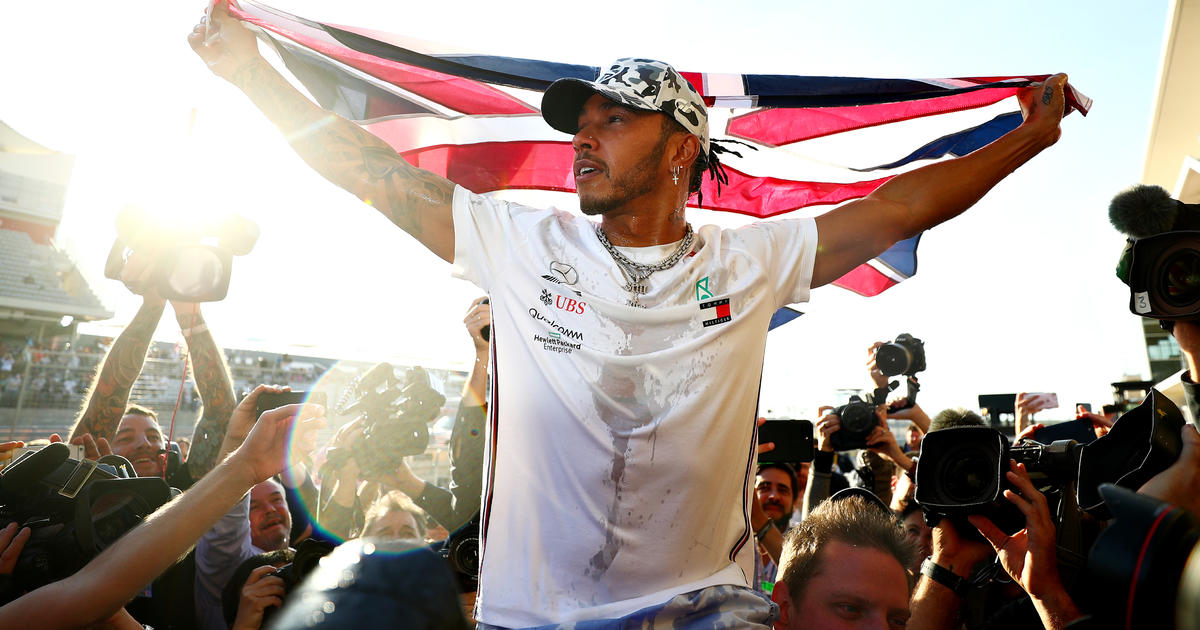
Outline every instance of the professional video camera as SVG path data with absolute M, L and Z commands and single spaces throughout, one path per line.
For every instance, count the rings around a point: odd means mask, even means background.
M 1109 208 L 1110 220 L 1114 227 L 1129 237 L 1117 268 L 1117 276 L 1130 287 L 1130 310 L 1139 316 L 1169 321 L 1200 318 L 1200 204 L 1186 204 L 1173 199 L 1162 187 L 1138 185 L 1114 197 Z
M 445 397 L 432 388 L 428 374 L 421 366 L 408 369 L 401 378 L 397 376 L 395 368 L 387 363 L 380 363 L 357 379 L 347 391 L 338 405 L 337 412 L 342 415 L 358 414 L 363 416 L 363 441 L 352 451 L 345 449 L 331 449 L 328 455 L 329 465 L 336 468 L 350 458 L 354 458 L 365 477 L 372 478 L 396 472 L 406 456 L 421 454 L 427 449 L 429 440 L 429 423 L 434 420 L 445 402 Z M 348 402 L 347 397 L 355 395 L 359 398 Z
M 139 293 L 151 288 L 164 298 L 192 302 L 219 301 L 227 295 L 233 255 L 247 255 L 253 248 L 260 233 L 256 223 L 242 217 L 232 215 L 217 219 L 207 219 L 187 225 L 167 224 L 153 217 L 137 206 L 127 206 L 118 213 L 117 224 L 118 234 L 105 265 L 105 277 L 121 280 L 126 261 L 135 252 L 152 256 L 155 262 L 153 276 L 146 285 L 130 286 L 131 290 Z
M 1049 499 L 1064 498 L 1052 512 L 1058 521 L 1082 511 L 1100 519 L 1109 518 L 1108 508 L 1099 492 L 1100 484 L 1109 483 L 1135 489 L 1169 466 L 1177 459 L 1182 447 L 1180 432 L 1185 422 L 1179 409 L 1163 394 L 1153 389 L 1141 406 L 1119 417 L 1108 434 L 1084 446 L 1072 440 L 1061 440 L 1048 445 L 1026 442 L 1010 445 L 1008 438 L 991 427 L 956 427 L 931 432 L 924 437 L 915 475 L 916 486 L 914 497 L 933 524 L 944 515 L 965 523 L 966 514 L 986 515 L 1010 535 L 1023 527 L 1024 516 L 1002 496 L 1004 490 L 1012 488 L 1005 476 L 1010 458 L 1023 463 L 1036 487 L 1050 490 Z
M 926 369 L 924 346 L 923 341 L 914 337 L 907 333 L 899 334 L 894 342 L 884 344 L 876 349 L 875 357 L 876 365 L 884 375 L 889 377 L 900 375 L 912 376 Z
M 22 527 L 31 527 L 32 533 L 17 561 L 13 576 L 17 589 L 30 590 L 72 575 L 113 542 L 171 498 L 171 490 L 161 478 L 135 478 L 131 464 L 121 456 L 108 455 L 97 461 L 71 459 L 68 445 L 55 442 L 38 451 L 25 454 L 0 474 L 0 523 L 16 522 Z

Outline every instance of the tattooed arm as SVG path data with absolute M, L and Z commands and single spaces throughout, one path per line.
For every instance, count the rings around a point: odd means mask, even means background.
M 1024 117 L 1023 124 L 986 146 L 958 159 L 938 162 L 896 176 L 863 199 L 851 202 L 816 218 L 819 243 L 814 265 L 812 286 L 817 287 L 835 280 L 858 265 L 876 256 L 898 241 L 914 236 L 966 211 L 1004 178 L 1058 140 L 1061 133 L 1059 125 L 1064 113 L 1066 75 L 1060 74 L 1024 89 L 1018 95 Z
M 214 467 L 231 415 L 236 404 L 231 377 L 224 356 L 206 326 L 197 303 L 171 302 L 188 347 L 188 353 L 193 375 L 203 403 L 203 414 L 196 426 L 187 466 L 193 479 L 199 479 Z
M 165 307 L 165 300 L 149 294 L 144 297 L 143 305 L 130 323 L 115 340 L 89 391 L 84 408 L 71 431 L 68 441 L 89 433 L 96 439 L 105 438 L 112 441 L 128 403 L 129 394 L 142 368 L 152 337 Z
M 435 174 L 413 167 L 387 144 L 349 121 L 319 108 L 293 87 L 259 55 L 255 37 L 249 30 L 229 14 L 222 2 L 213 8 L 210 28 L 216 34 L 206 39 L 206 24 L 199 24 L 189 37 L 189 43 L 214 73 L 240 88 L 282 132 L 299 156 L 322 176 L 368 203 L 444 260 L 453 261 L 454 236 L 451 207 L 454 184 Z

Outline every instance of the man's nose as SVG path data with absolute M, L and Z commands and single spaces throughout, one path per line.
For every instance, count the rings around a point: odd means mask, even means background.
M 572 142 L 573 147 L 577 152 L 586 149 L 596 149 L 596 142 L 593 134 L 587 125 L 581 125 L 579 129 L 573 137 Z

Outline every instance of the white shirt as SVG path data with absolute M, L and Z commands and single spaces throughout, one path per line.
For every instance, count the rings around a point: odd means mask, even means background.
M 807 300 L 818 237 L 813 219 L 769 221 L 730 231 L 707 225 L 698 231 L 690 252 L 671 268 L 651 274 L 641 308 L 631 307 L 620 269 L 595 235 L 593 222 L 568 213 L 534 209 L 456 189 L 454 195 L 455 273 L 489 292 L 492 316 L 493 392 L 485 467 L 479 619 L 488 624 L 517 627 L 622 616 L 693 590 L 719 584 L 749 585 L 753 578 L 753 542 L 748 509 L 753 480 L 755 415 L 768 322 L 778 307 Z M 669 246 L 650 251 L 647 257 L 661 259 L 674 249 Z

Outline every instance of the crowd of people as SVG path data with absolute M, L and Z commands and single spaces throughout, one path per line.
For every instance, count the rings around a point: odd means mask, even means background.
M 1154 465 L 1101 490 L 1109 514 L 1087 513 L 1064 488 L 1082 480 L 1047 476 L 1041 462 L 1018 456 L 995 431 L 996 453 L 976 448 L 954 468 L 929 472 L 936 444 L 956 443 L 987 424 L 975 411 L 948 408 L 930 416 L 916 404 L 871 398 L 862 444 L 843 446 L 852 425 L 848 408 L 822 407 L 816 417 L 812 461 L 771 461 L 770 452 L 793 444 L 756 443 L 755 414 L 768 321 L 779 307 L 798 302 L 891 246 L 961 214 L 1010 173 L 1059 140 L 1067 77 L 1059 74 L 1020 90 L 1023 123 L 999 139 L 960 158 L 916 168 L 819 217 L 768 221 L 737 229 L 692 228 L 683 213 L 705 178 L 728 182 L 719 155 L 731 149 L 711 137 L 704 97 L 669 64 L 621 58 L 595 80 L 559 79 L 545 89 L 540 114 L 552 128 L 570 134 L 582 217 L 478 195 L 409 163 L 382 140 L 313 104 L 264 59 L 239 7 L 219 1 L 188 39 L 212 72 L 246 93 L 314 170 L 369 204 L 483 290 L 463 319 L 476 353 L 450 438 L 451 482 L 445 489 L 418 477 L 404 459 L 428 446 L 429 425 L 445 400 L 418 371 L 372 370 L 361 378 L 360 417 L 336 428 L 328 444 L 317 443 L 327 410 L 314 402 L 267 403 L 290 387 L 259 383 L 239 401 L 229 367 L 196 303 L 162 298 L 149 283 L 157 259 L 134 250 L 120 278 L 144 303 L 103 359 L 76 424 L 66 439 L 111 477 L 134 473 L 147 499 L 124 535 L 87 548 L 81 566 L 55 567 L 43 549 L 63 531 L 18 504 L 92 500 L 87 480 L 53 469 L 66 449 L 52 444 L 6 470 L 0 490 L 17 520 L 0 531 L 0 575 L 6 575 L 0 626 L 236 629 L 391 626 L 426 628 L 776 628 L 1199 628 L 1192 581 L 1200 579 L 1200 432 L 1164 403 L 1135 417 L 1081 413 L 1086 442 L 1131 440 L 1123 427 L 1135 422 L 1156 426 Z M 162 425 L 130 394 L 168 301 L 181 330 L 203 408 L 186 455 L 165 442 Z M 991 475 L 1003 495 L 974 511 L 952 512 L 921 495 L 929 483 L 955 493 L 987 485 Z M 1192 413 L 1200 409 L 1191 379 L 1200 356 L 1200 322 L 1178 321 L 1173 331 L 1189 363 L 1184 385 Z M 1031 420 L 1038 406 L 1021 395 L 1019 446 L 1052 430 Z M 1080 567 L 1110 531 L 1121 538 L 1104 549 L 1108 563 L 1081 576 Z M 889 389 L 874 344 L 868 354 L 868 370 L 877 392 Z M 908 422 L 903 443 L 888 429 L 888 419 Z M 81 530 L 113 533 L 108 515 Z

